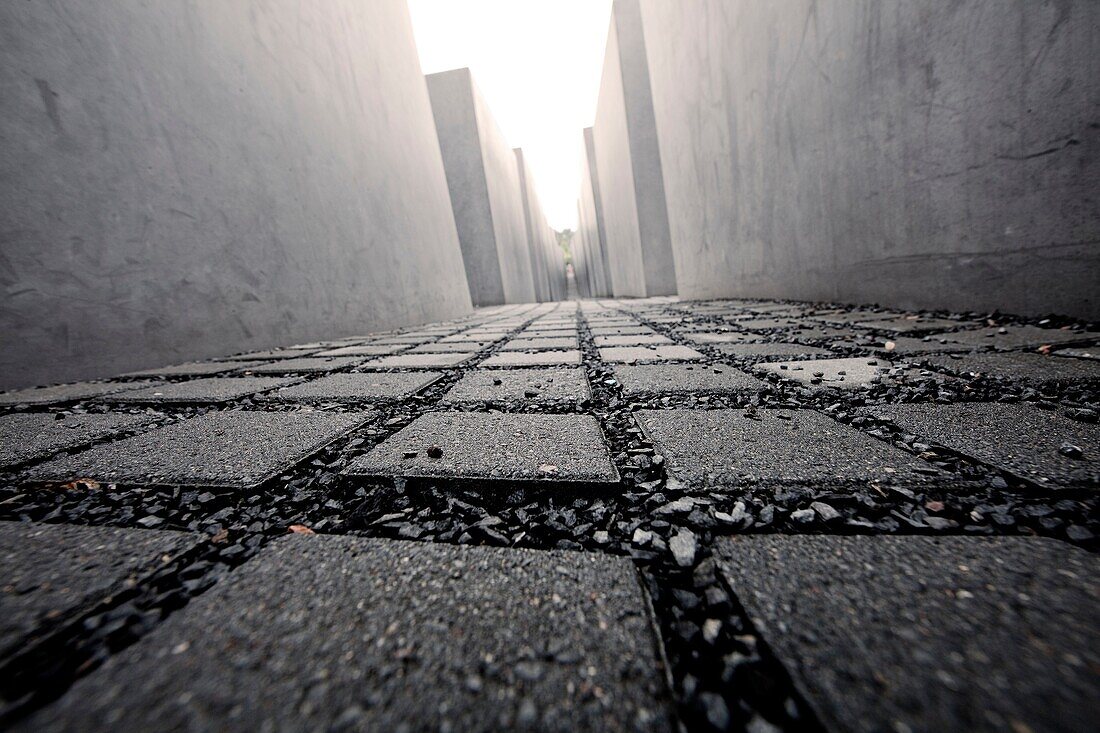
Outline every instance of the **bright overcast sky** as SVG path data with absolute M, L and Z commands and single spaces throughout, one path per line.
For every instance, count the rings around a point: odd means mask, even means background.
M 550 225 L 556 229 L 575 228 L 581 171 L 582 129 L 593 124 L 612 0 L 408 0 L 424 74 L 468 66 L 511 147 L 521 147 L 535 180 L 538 194 Z

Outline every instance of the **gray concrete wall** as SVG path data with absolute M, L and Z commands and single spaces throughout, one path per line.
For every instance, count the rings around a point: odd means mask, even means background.
M 1055 312 L 1100 319 L 1100 155 L 1100 4 L 1092 0 L 973 0 L 948 4 L 939 0 L 849 0 L 827 3 L 799 0 L 771 3 L 706 0 L 684 3 L 643 0 L 643 14 L 681 297 L 694 298 L 745 296 L 875 302 L 902 308 L 937 307 L 1029 313 Z
M 541 210 L 533 186 L 533 181 L 525 162 L 522 150 L 515 147 L 514 154 L 519 174 L 525 220 L 525 224 L 535 286 L 535 293 L 538 303 L 551 301 L 550 284 L 545 253 L 545 228 Z
M 189 359 L 453 317 L 471 309 L 429 102 L 404 2 L 191 1 L 59 0 L 0 3 L 0 271 L 2 278 L 0 388 L 92 377 Z
M 614 0 L 593 136 L 598 169 L 605 185 L 601 189 L 606 241 L 612 265 L 615 295 L 667 295 L 676 293 L 676 274 L 665 198 L 663 173 L 653 106 L 641 12 L 638 0 Z
M 593 128 L 584 128 L 582 135 L 582 170 L 581 193 L 579 202 L 581 229 L 584 233 L 589 258 L 590 284 L 592 295 L 596 297 L 607 297 L 611 295 L 610 269 L 603 218 L 598 169 L 596 160 Z
M 430 74 L 426 77 L 468 283 L 473 305 L 482 306 L 534 301 L 535 295 L 516 160 L 467 68 Z

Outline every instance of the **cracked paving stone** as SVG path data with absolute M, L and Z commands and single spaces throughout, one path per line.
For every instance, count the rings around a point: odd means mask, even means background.
M 682 361 L 701 360 L 705 358 L 703 354 L 687 346 L 673 344 L 665 346 L 660 345 L 649 347 L 642 346 L 624 347 L 606 347 L 598 349 L 600 357 L 604 362 L 615 363 L 628 363 L 650 361 Z
M 409 477 L 431 477 L 566 482 L 618 482 L 618 476 L 596 419 L 587 415 L 473 413 L 467 412 L 434 412 L 423 415 L 353 463 L 346 472 L 353 475 Z M 429 448 L 442 449 L 441 457 L 429 455 Z
M 328 375 L 315 380 L 285 387 L 263 395 L 261 399 L 288 402 L 308 402 L 348 401 L 378 399 L 399 399 L 414 395 L 442 378 L 442 372 L 423 372 L 377 372 L 343 373 Z
M 290 359 L 275 362 L 251 369 L 255 373 L 323 373 L 356 366 L 362 363 L 363 359 L 352 357 L 314 357 Z
M 67 730 L 192 730 L 246 728 L 260 730 L 436 730 L 479 731 L 530 728 L 549 731 L 670 731 L 672 712 L 641 587 L 630 560 L 591 553 L 474 547 L 322 535 L 283 537 L 139 642 L 75 685 L 63 698 L 24 722 L 20 730 L 42 733 Z
M 474 357 L 472 353 L 462 352 L 460 353 L 409 353 L 384 356 L 367 362 L 360 366 L 367 369 L 405 368 L 424 368 L 431 369 L 455 367 L 468 361 Z
M 721 539 L 717 544 L 719 565 L 751 619 L 829 729 L 856 731 L 1030 731 L 1034 733 L 1094 730 L 1100 705 L 1100 635 L 1095 616 L 1100 597 L 1096 556 L 1057 541 L 1039 538 L 758 536 Z
M 1086 360 L 1063 359 L 1030 352 L 982 352 L 958 355 L 925 357 L 921 360 L 956 373 L 987 375 L 1038 384 L 1051 382 L 1064 383 L 1078 383 L 1100 381 L 1100 365 Z
M 594 338 L 595 346 L 600 347 L 633 346 L 639 345 L 662 344 L 670 344 L 673 342 L 668 338 L 659 334 L 640 334 L 636 335 L 597 336 Z
M 4 656 L 15 645 L 46 626 L 56 625 L 128 588 L 175 557 L 198 545 L 205 536 L 168 531 L 13 522 L 0 522 L 0 656 Z
M 906 365 L 895 367 L 889 362 L 883 359 L 862 357 L 832 359 L 780 362 L 760 364 L 755 367 L 760 372 L 775 374 L 811 387 L 820 388 L 831 387 L 853 389 L 886 382 L 904 381 L 908 378 L 921 378 L 920 370 Z
M 386 345 L 367 344 L 363 345 L 347 346 L 324 351 L 316 354 L 316 356 L 321 357 L 383 356 L 400 352 L 407 349 L 409 345 L 403 344 Z
M 276 360 L 298 358 L 312 355 L 318 350 L 307 348 L 300 349 L 294 348 L 287 348 L 285 349 L 274 349 L 258 351 L 222 357 L 218 360 L 223 361 Z
M 545 350 L 570 350 L 577 349 L 578 342 L 576 337 L 549 337 L 545 338 L 516 338 L 502 346 L 502 351 Z
M 798 356 L 831 355 L 835 353 L 826 349 L 794 343 L 777 342 L 775 343 L 758 343 L 724 344 L 715 346 L 723 355 L 735 357 L 749 357 Z
M 152 381 L 131 381 L 129 382 L 84 382 L 23 389 L 0 393 L 0 406 L 31 405 L 51 404 L 78 401 L 157 383 Z
M 532 353 L 516 352 L 497 352 L 481 362 L 480 366 L 544 366 L 577 365 L 581 363 L 581 352 L 577 350 L 568 350 L 566 351 L 544 351 Z
M 211 486 L 231 488 L 255 486 L 289 468 L 329 443 L 371 419 L 376 413 L 280 412 L 211 412 L 116 442 L 100 445 L 74 455 L 58 457 L 33 469 L 30 478 L 40 481 L 67 480 L 86 477 L 103 481 L 128 484 L 159 484 Z
M 643 410 L 635 413 L 639 424 L 665 459 L 669 474 L 682 482 L 702 487 L 731 487 L 751 485 L 809 484 L 827 486 L 876 482 L 910 485 L 924 483 L 946 476 L 930 464 L 812 410 L 761 409 L 762 410 Z
M 120 376 L 127 377 L 192 376 L 210 376 L 223 373 L 252 370 L 258 366 L 271 363 L 266 361 L 219 361 L 215 362 L 191 362 L 128 373 Z
M 649 365 L 615 365 L 612 371 L 622 387 L 623 394 L 629 396 L 640 394 L 678 394 L 699 392 L 724 393 L 729 394 L 747 391 L 754 391 L 766 388 L 767 384 L 733 367 L 725 365 L 708 366 L 693 364 L 653 364 Z
M 1100 486 L 1100 425 L 1082 423 L 1028 404 L 978 403 L 949 404 L 926 404 L 886 405 L 864 408 L 860 412 L 893 422 L 904 430 L 954 451 L 975 458 L 1026 480 L 1053 487 Z M 1064 443 L 1082 448 L 1082 458 L 1072 458 L 1060 452 Z
M 75 448 L 130 429 L 135 429 L 156 420 L 156 416 L 121 414 L 86 414 L 70 415 L 59 419 L 58 415 L 47 413 L 18 413 L 0 416 L 0 465 L 14 465 L 63 450 Z
M 537 402 L 561 400 L 579 402 L 591 399 L 590 386 L 582 368 L 552 369 L 475 370 L 466 373 L 443 397 L 443 402 L 450 403 L 477 401 L 503 401 L 524 400 Z
M 104 396 L 96 401 L 127 404 L 132 403 L 140 404 L 157 403 L 212 403 L 227 402 L 295 383 L 295 378 L 254 377 L 220 377 L 202 378 L 180 382 L 161 384 Z
M 1057 329 L 1047 329 L 1034 326 L 1017 326 L 993 327 L 958 332 L 950 335 L 951 339 L 975 347 L 991 347 L 1002 350 L 1009 350 L 1023 348 L 1035 348 L 1045 345 L 1086 342 L 1100 339 L 1100 332 L 1077 331 Z

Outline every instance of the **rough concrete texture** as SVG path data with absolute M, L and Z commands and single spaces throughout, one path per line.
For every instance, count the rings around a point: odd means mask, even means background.
M 1072 420 L 1055 412 L 1039 409 L 1033 405 L 967 403 L 948 405 L 926 404 L 885 405 L 866 408 L 864 412 L 895 423 L 904 430 L 1040 485 L 1062 488 L 1081 486 L 1100 486 L 1100 426 Z M 1073 458 L 1064 453 L 1063 446 L 1075 446 L 1081 454 Z
M 354 357 L 307 357 L 275 361 L 257 366 L 249 370 L 255 373 L 271 373 L 275 374 L 292 373 L 319 373 L 335 371 L 361 365 L 365 359 Z
M 1100 127 L 1096 112 L 1100 90 L 1100 5 L 1093 0 L 976 0 L 946 4 L 940 0 L 739 2 L 642 0 L 645 35 L 680 295 L 689 298 L 760 296 L 1034 314 L 1053 312 L 1100 319 L 1097 190 L 1100 186 Z
M 0 657 L 5 656 L 10 647 L 46 624 L 55 625 L 127 588 L 162 565 L 200 542 L 204 536 L 177 532 L 12 522 L 0 522 Z
M 565 350 L 561 351 L 551 350 L 530 353 L 522 352 L 498 352 L 481 362 L 481 366 L 497 367 L 516 366 L 549 366 L 572 365 L 580 364 L 582 360 L 580 350 Z
M 292 359 L 300 357 L 305 357 L 313 355 L 319 349 L 306 348 L 302 349 L 288 348 L 286 349 L 270 349 L 245 353 L 226 357 L 222 357 L 222 360 L 229 361 L 275 360 L 286 359 Z
M 665 197 L 664 179 L 650 84 L 650 74 L 638 0 L 614 0 L 595 119 L 592 135 L 603 215 L 604 241 L 607 250 L 614 296 L 657 296 L 677 293 L 676 276 Z
M 485 103 L 467 67 L 428 75 L 426 79 L 441 150 L 471 298 L 475 306 L 535 301 L 534 283 L 516 158 Z
M 1025 325 L 1021 326 L 1005 326 L 955 332 L 947 335 L 951 340 L 977 347 L 984 347 L 999 350 L 1011 350 L 1025 348 L 1037 348 L 1046 345 L 1068 344 L 1100 340 L 1100 332 L 1063 329 L 1041 328 L 1036 326 Z
M 556 235 L 547 222 L 535 189 L 533 175 L 525 160 L 521 149 L 516 148 L 513 152 L 519 174 L 527 236 L 535 285 L 536 299 L 540 302 L 556 301 L 563 300 L 565 296 L 565 275 L 563 254 L 556 241 Z
M 292 402 L 316 402 L 382 399 L 398 399 L 413 395 L 435 382 L 443 375 L 439 372 L 421 371 L 417 372 L 383 372 L 343 373 L 328 375 L 315 380 L 279 389 L 264 395 L 263 399 Z
M 257 485 L 288 468 L 347 432 L 361 425 L 374 416 L 372 412 L 340 413 L 316 412 L 255 412 L 232 411 L 208 413 L 120 441 L 100 445 L 75 455 L 59 457 L 35 467 L 32 472 L 33 479 L 43 481 L 89 478 L 123 484 L 171 484 L 246 488 Z
M 617 335 L 595 336 L 594 341 L 595 346 L 600 347 L 627 346 L 642 345 L 669 344 L 673 343 L 668 337 L 655 333 L 640 333 L 629 335 Z
M 684 482 L 704 487 L 727 488 L 759 484 L 775 485 L 800 484 L 828 485 L 877 482 L 890 483 L 921 483 L 940 472 L 915 457 L 811 410 L 761 409 L 750 414 L 743 410 L 643 410 L 635 413 L 640 425 L 666 459 L 669 473 Z
M 996 353 L 977 353 L 925 356 L 921 361 L 952 372 L 979 374 L 1038 384 L 1051 382 L 1068 383 L 1100 382 L 1100 365 L 1095 360 L 1062 358 L 1035 353 L 1000 352 Z
M 215 377 L 187 380 L 182 382 L 164 383 L 104 396 L 99 401 L 118 403 L 211 403 L 227 402 L 295 383 L 296 379 L 286 378 L 248 376 L 250 377 Z
M 780 342 L 770 342 L 766 343 L 743 343 L 721 344 L 716 347 L 721 353 L 731 356 L 742 357 L 809 356 L 820 355 L 830 355 L 834 353 L 826 349 L 794 343 Z
M 469 352 L 460 352 L 458 353 L 437 353 L 397 354 L 383 357 L 366 362 L 362 367 L 370 369 L 393 368 L 448 368 L 457 366 L 471 359 L 473 355 Z
M 406 4 L 337 0 L 315 4 L 77 2 L 0 4 L 0 220 L 5 283 L 0 328 L 12 342 L 0 355 L 0 388 L 84 378 L 284 343 L 341 336 L 368 327 L 384 327 L 452 317 L 471 309 L 440 153 Z
M 574 335 L 569 337 L 525 338 L 517 338 L 510 341 L 500 348 L 504 351 L 541 350 L 566 350 L 577 349 L 579 343 Z
M 174 365 L 152 368 L 120 375 L 124 377 L 140 377 L 144 376 L 155 377 L 185 377 L 208 376 L 230 372 L 248 371 L 257 366 L 272 363 L 265 361 L 212 361 L 208 362 L 190 362 Z
M 757 369 L 763 373 L 770 373 L 811 386 L 823 388 L 857 389 L 886 381 L 892 365 L 887 360 L 865 357 L 842 358 L 768 363 L 759 365 Z
M 767 387 L 763 382 L 733 367 L 724 365 L 670 364 L 651 364 L 647 365 L 617 365 L 613 367 L 614 378 L 620 383 L 624 395 L 628 396 L 647 393 L 658 394 L 702 393 L 736 393 L 746 391 L 755 391 Z
M 23 389 L 0 393 L 0 406 L 55 404 L 82 400 L 151 384 L 148 380 L 144 382 L 84 382 Z
M 77 447 L 111 435 L 149 423 L 154 419 L 144 415 L 116 414 L 82 414 L 63 416 L 50 413 L 16 413 L 0 416 L 0 465 L 13 465 L 62 450 Z
M 591 397 L 591 390 L 583 369 L 568 368 L 564 369 L 548 369 L 474 370 L 466 373 L 443 397 L 443 402 L 450 403 L 473 401 L 499 401 L 504 402 L 523 400 L 534 402 L 559 401 L 581 402 Z
M 629 363 L 649 361 L 700 360 L 704 358 L 703 354 L 687 346 L 673 344 L 673 345 L 605 347 L 599 349 L 600 358 L 604 361 L 615 363 Z
M 581 244 L 583 260 L 578 276 L 582 297 L 610 297 L 612 293 L 610 277 L 610 266 L 608 258 L 597 162 L 595 154 L 593 131 L 591 127 L 583 129 L 583 142 L 581 191 L 578 203 L 578 222 L 577 237 Z
M 611 460 L 598 423 L 590 415 L 566 415 L 436 412 L 423 415 L 352 464 L 346 471 L 353 475 L 573 482 L 617 482 L 618 474 Z M 437 457 L 432 449 L 440 449 Z
M 1100 596 L 1096 556 L 1054 540 L 1037 538 L 759 536 L 719 540 L 716 547 L 721 569 L 759 631 L 813 705 L 826 729 L 854 731 L 1091 731 L 1100 707 L 1100 642 L 1094 615 Z
M 586 553 L 457 546 L 335 536 L 285 537 L 149 636 L 76 685 L 59 703 L 28 721 L 24 729 L 42 732 L 80 728 L 124 730 L 195 730 L 233 725 L 262 730 L 419 730 L 672 731 L 671 710 L 641 587 L 630 560 Z M 303 664 L 313 667 L 312 683 L 303 690 Z

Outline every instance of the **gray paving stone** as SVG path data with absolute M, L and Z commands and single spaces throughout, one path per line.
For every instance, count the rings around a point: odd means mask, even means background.
M 209 376 L 231 372 L 252 370 L 258 366 L 271 363 L 266 361 L 213 361 L 209 362 L 191 362 L 128 373 L 121 376 L 132 377 L 189 376 Z
M 351 357 L 311 357 L 283 360 L 253 368 L 251 372 L 258 373 L 318 373 L 329 372 L 359 365 L 363 362 L 363 358 Z
M 371 360 L 362 365 L 363 368 L 372 369 L 405 368 L 420 368 L 433 369 L 454 367 L 469 361 L 473 355 L 469 353 L 428 353 L 418 354 L 407 353 L 385 356 Z
M 245 376 L 247 377 L 218 377 L 202 378 L 172 383 L 164 383 L 101 397 L 99 401 L 126 404 L 185 403 L 212 403 L 227 402 L 295 383 L 297 379 L 287 378 Z
M 662 344 L 669 344 L 673 341 L 662 335 L 654 333 L 650 334 L 596 336 L 594 340 L 596 347 L 602 347 L 629 346 L 639 345 Z
M 754 368 L 763 373 L 774 373 L 786 379 L 802 383 L 807 386 L 822 388 L 829 387 L 847 389 L 854 389 L 881 383 L 887 380 L 892 366 L 890 362 L 880 358 L 856 357 L 846 358 L 780 362 L 760 364 Z
M 619 478 L 596 420 L 587 415 L 504 414 L 500 413 L 434 412 L 422 416 L 349 466 L 348 473 L 353 475 L 555 481 L 614 482 Z M 442 456 L 434 459 L 428 452 L 434 446 L 442 450 Z
M 458 353 L 473 354 L 489 346 L 493 342 L 485 341 L 463 341 L 461 342 L 433 342 L 414 347 L 408 353 Z
M 846 342 L 845 345 L 867 348 L 887 354 L 895 354 L 900 356 L 965 352 L 969 351 L 974 347 L 951 339 L 952 334 L 941 334 L 922 338 L 899 336 L 889 338 L 873 337 Z
M 317 535 L 283 537 L 141 641 L 118 655 L 22 727 L 40 733 L 80 729 L 95 730 L 423 730 L 671 731 L 670 701 L 655 653 L 656 643 L 636 572 L 628 559 L 590 553 L 476 547 Z
M 1050 345 L 1089 342 L 1100 339 L 1100 332 L 1091 332 L 1056 329 L 1047 329 L 1034 326 L 1005 326 L 962 331 L 951 334 L 953 340 L 976 347 L 991 347 L 1002 350 L 1009 350 L 1023 348 L 1037 348 L 1044 345 Z
M 373 417 L 373 412 L 340 413 L 318 412 L 231 412 L 211 412 L 120 441 L 97 446 L 74 455 L 58 457 L 32 469 L 30 476 L 38 481 L 66 480 L 79 477 L 126 484 L 161 484 L 230 487 L 249 487 L 257 485 L 287 469 L 325 445 Z
M 751 330 L 761 330 L 788 329 L 806 325 L 805 322 L 788 318 L 750 318 L 746 319 L 738 319 L 736 323 L 738 327 Z
M 723 354 L 735 357 L 763 357 L 829 355 L 835 353 L 826 349 L 794 343 L 779 342 L 777 343 L 759 343 L 723 344 L 715 347 Z
M 404 344 L 385 345 L 371 344 L 365 344 L 363 345 L 347 346 L 324 351 L 316 354 L 319 357 L 375 356 L 387 355 L 397 353 L 408 349 L 410 345 Z
M 177 532 L 14 522 L 0 522 L 0 658 L 43 627 L 69 621 L 77 612 L 90 610 L 94 605 L 127 588 L 175 557 L 200 543 L 204 536 Z
M 942 474 L 928 463 L 812 410 L 761 409 L 755 419 L 748 417 L 745 410 L 644 410 L 636 413 L 639 424 L 665 458 L 669 474 L 683 482 L 705 487 L 732 487 L 762 484 L 773 485 L 801 484 L 823 486 L 874 482 L 910 484 L 922 483 Z
M 1072 348 L 1060 349 L 1053 354 L 1060 357 L 1067 357 L 1083 359 L 1100 360 L 1100 347 L 1087 347 L 1083 348 Z
M 481 366 L 549 366 L 576 365 L 581 363 L 581 352 L 577 350 L 565 350 L 563 351 L 544 351 L 531 353 L 519 352 L 499 352 L 492 355 L 481 362 Z
M 422 343 L 434 337 L 425 335 L 395 335 L 375 339 L 371 342 L 376 345 L 404 345 L 408 346 Z
M 957 355 L 927 356 L 921 361 L 961 374 L 978 374 L 1006 378 L 1011 380 L 1038 384 L 1047 382 L 1076 383 L 1100 381 L 1100 364 L 1083 359 L 1067 359 L 1030 352 L 978 352 Z
M 767 387 L 765 383 L 733 367 L 725 365 L 708 366 L 693 364 L 651 364 L 647 365 L 617 365 L 613 367 L 615 377 L 621 385 L 624 395 L 700 393 L 734 393 L 757 390 Z
M 0 406 L 51 404 L 78 401 L 156 383 L 153 381 L 143 381 L 117 382 L 84 382 L 23 389 L 0 393 Z
M 888 405 L 864 408 L 862 412 L 893 422 L 904 429 L 925 439 L 997 467 L 1019 477 L 1052 487 L 1089 486 L 1100 485 L 1100 425 L 1082 423 L 1028 404 L 1008 404 L 964 403 L 951 405 L 925 404 Z M 1081 458 L 1068 457 L 1059 452 L 1064 442 L 1079 447 L 1084 452 Z
M 516 338 L 508 342 L 500 348 L 504 351 L 541 350 L 574 350 L 578 348 L 578 339 L 574 336 L 567 337 L 529 338 Z
M 673 344 L 669 345 L 621 347 L 606 347 L 598 349 L 600 357 L 604 362 L 615 363 L 629 363 L 651 361 L 682 361 L 701 360 L 705 358 L 703 354 L 687 346 Z
M 589 329 L 594 337 L 627 336 L 660 335 L 650 327 L 639 325 L 633 326 L 594 326 Z
M 112 435 L 150 423 L 155 420 L 156 416 L 121 414 L 79 414 L 62 417 L 49 413 L 17 413 L 0 416 L 0 465 L 14 465 L 63 450 L 75 448 Z
M 312 355 L 318 350 L 311 348 L 286 348 L 284 349 L 274 349 L 258 351 L 224 357 L 219 360 L 224 361 L 245 361 L 289 359 L 303 357 Z
M 405 398 L 419 392 L 438 380 L 443 373 L 430 371 L 412 372 L 372 372 L 331 374 L 318 379 L 278 389 L 261 397 L 266 400 L 309 403 L 314 402 L 330 402 Z
M 590 386 L 583 370 L 574 368 L 550 369 L 521 369 L 501 370 L 497 369 L 473 370 L 465 374 L 443 397 L 443 402 L 452 403 L 478 401 L 501 401 L 526 400 L 535 402 L 560 400 L 580 402 L 591 398 Z
M 895 318 L 867 320 L 862 320 L 854 324 L 857 328 L 898 333 L 912 333 L 942 331 L 963 327 L 970 327 L 978 325 L 971 321 L 959 321 L 946 319 L 925 317 L 904 316 Z
M 854 324 L 866 321 L 883 320 L 891 318 L 903 317 L 907 314 L 902 313 L 859 311 L 839 311 L 833 312 L 821 311 L 809 317 L 818 321 L 843 325 Z
M 1097 556 L 1053 540 L 1036 538 L 771 536 L 723 538 L 716 546 L 719 565 L 754 624 L 817 711 L 826 729 L 867 732 L 892 731 L 1010 731 L 1038 733 L 1094 730 L 1100 706 L 1100 636 L 1096 620 L 1100 591 Z
M 717 344 L 748 343 L 759 342 L 762 337 L 756 334 L 737 332 L 719 332 L 712 331 L 708 332 L 692 332 L 683 334 L 685 339 L 697 344 Z

